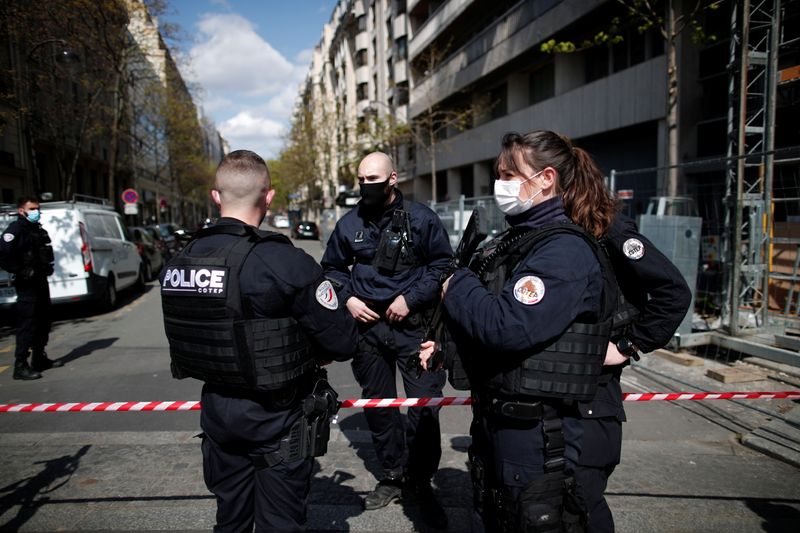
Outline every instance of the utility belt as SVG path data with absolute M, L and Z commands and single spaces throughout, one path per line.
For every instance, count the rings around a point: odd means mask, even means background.
M 537 400 L 531 401 L 503 399 L 486 395 L 473 397 L 473 408 L 482 413 L 486 413 L 490 416 L 523 421 L 540 421 L 542 426 L 544 449 L 544 469 L 546 473 L 559 471 L 563 471 L 565 464 L 565 441 L 563 433 L 563 417 L 573 413 L 578 417 L 578 411 L 575 405 L 550 400 L 544 401 Z
M 330 426 L 332 421 L 336 416 L 341 404 L 338 400 L 338 396 L 327 380 L 327 373 L 320 369 L 317 381 L 310 395 L 305 398 L 302 403 L 303 416 L 290 428 L 288 433 L 281 439 L 278 450 L 267 454 L 251 456 L 254 465 L 258 468 L 271 468 L 282 463 L 290 463 L 303 459 L 323 456 L 327 452 L 327 448 L 330 437 Z

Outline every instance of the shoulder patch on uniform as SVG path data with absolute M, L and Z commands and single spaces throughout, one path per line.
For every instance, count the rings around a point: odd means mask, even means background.
M 325 280 L 316 288 L 316 298 L 319 304 L 330 310 L 336 310 L 338 307 L 338 299 L 335 291 L 329 280 Z
M 643 257 L 645 252 L 645 248 L 643 244 L 640 240 L 634 238 L 630 238 L 623 243 L 622 250 L 625 256 L 633 260 L 638 260 Z
M 10 233 L 4 233 L 3 236 L 3 240 L 6 242 L 10 242 L 14 240 L 15 236 L 14 234 Z
M 533 276 L 525 276 L 516 282 L 513 291 L 514 296 L 516 300 L 525 305 L 534 305 L 540 302 L 543 298 L 545 294 L 545 286 L 543 282 L 539 277 Z

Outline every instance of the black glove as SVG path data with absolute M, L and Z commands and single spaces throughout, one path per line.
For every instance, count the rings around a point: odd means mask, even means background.
M 35 274 L 35 270 L 32 266 L 28 266 L 22 268 L 17 272 L 16 277 L 17 280 L 28 281 L 34 278 Z

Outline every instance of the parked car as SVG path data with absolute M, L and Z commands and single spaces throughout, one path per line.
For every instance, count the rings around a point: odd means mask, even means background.
M 318 227 L 315 222 L 307 221 L 300 221 L 291 229 L 291 236 L 296 239 L 305 238 L 319 240 L 320 236 Z
M 150 281 L 156 278 L 163 267 L 165 263 L 165 253 L 163 249 L 163 240 L 161 248 L 153 237 L 151 232 L 143 227 L 130 227 L 129 230 L 142 260 L 146 280 Z
M 290 224 L 288 216 L 280 214 L 276 214 L 273 218 L 272 225 L 276 228 L 289 228 Z
M 41 224 L 48 233 L 51 240 L 55 259 L 54 272 L 48 279 L 52 303 L 63 303 L 98 299 L 107 310 L 116 306 L 118 291 L 133 287 L 144 289 L 145 274 L 141 258 L 120 214 L 116 213 L 111 206 L 83 201 L 41 202 Z M 0 270 L 7 283 L 11 275 Z M 2 289 L 13 288 L 3 284 Z M 8 298 L 8 289 L 2 293 Z
M 178 225 L 173 223 L 159 223 L 148 227 L 155 229 L 160 234 L 166 245 L 170 256 L 177 254 L 182 249 L 186 242 L 181 237 L 187 234 L 185 230 Z
M 161 252 L 164 257 L 165 261 L 169 260 L 172 254 L 169 249 L 167 242 L 162 235 L 160 231 L 157 227 L 153 226 L 147 226 L 141 228 L 146 231 L 153 241 L 156 246 Z

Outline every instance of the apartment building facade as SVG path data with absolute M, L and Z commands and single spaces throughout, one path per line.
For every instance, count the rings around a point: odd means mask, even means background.
M 607 29 L 626 12 L 613 0 L 407 0 L 341 0 L 325 30 L 335 38 L 321 40 L 314 64 L 330 63 L 328 74 L 315 77 L 321 87 L 328 83 L 329 105 L 341 110 L 337 125 L 353 138 L 340 137 L 351 152 L 372 146 L 367 138 L 360 145 L 352 124 L 390 116 L 396 125 L 419 123 L 437 111 L 471 111 L 470 121 L 438 128 L 434 145 L 423 136 L 413 137 L 407 146 L 392 146 L 402 172 L 400 187 L 406 195 L 420 201 L 441 201 L 492 194 L 492 164 L 504 132 L 549 129 L 565 134 L 593 155 L 604 172 L 617 171 L 614 188 L 627 190 L 629 214 L 642 213 L 651 197 L 668 194 L 666 170 L 635 172 L 631 170 L 661 168 L 667 164 L 667 67 L 666 42 L 656 27 L 640 33 L 635 24 L 617 29 L 623 40 L 617 44 L 594 46 L 571 53 L 545 53 L 540 46 L 552 39 L 580 43 Z M 691 31 L 684 31 L 677 38 L 679 163 L 690 163 L 679 171 L 678 194 L 695 196 L 701 216 L 712 215 L 720 220 L 720 204 L 725 191 L 726 122 L 729 108 L 728 73 L 731 10 L 739 4 L 732 0 L 716 10 L 703 10 L 697 19 L 711 38 L 703 43 L 693 43 Z M 344 186 L 352 179 L 352 162 L 358 154 L 348 153 L 332 171 L 333 181 Z M 800 140 L 779 124 L 778 146 L 800 145 Z M 783 98 L 780 116 L 796 116 L 796 99 Z M 787 20 L 797 20 L 797 2 L 784 2 Z M 672 0 L 679 15 L 697 2 Z M 692 162 L 716 158 L 720 161 L 693 166 Z M 325 68 L 312 66 L 312 72 L 322 73 Z

